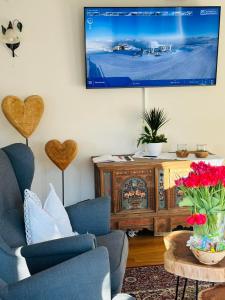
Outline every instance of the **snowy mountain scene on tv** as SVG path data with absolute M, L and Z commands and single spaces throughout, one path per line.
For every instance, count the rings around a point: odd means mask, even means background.
M 86 84 L 88 88 L 133 87 L 195 85 L 216 85 L 218 47 L 220 12 L 220 7 L 192 7 L 174 8 L 85 8 L 86 59 Z

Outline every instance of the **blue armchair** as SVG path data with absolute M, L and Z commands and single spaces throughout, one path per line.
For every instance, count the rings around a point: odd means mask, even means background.
M 126 264 L 128 249 L 128 243 L 125 233 L 119 230 L 110 232 L 110 201 L 106 198 L 99 198 L 92 200 L 87 200 L 68 207 L 67 211 L 73 228 L 81 234 L 78 236 L 65 238 L 27 246 L 25 239 L 25 232 L 23 218 L 23 192 L 25 188 L 30 188 L 34 172 L 34 159 L 31 150 L 23 144 L 14 144 L 0 150 L 0 278 L 0 299 L 34 300 L 63 299 L 86 300 L 128 300 L 135 299 L 128 295 L 120 294 Z

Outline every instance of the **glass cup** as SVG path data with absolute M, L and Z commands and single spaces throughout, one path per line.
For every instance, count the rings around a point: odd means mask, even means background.
M 197 144 L 196 146 L 196 150 L 200 152 L 206 152 L 207 150 L 207 144 Z
M 189 154 L 188 150 L 187 149 L 187 144 L 178 144 L 177 147 L 176 156 L 180 158 L 186 158 Z
M 177 144 L 177 151 L 187 151 L 187 144 Z

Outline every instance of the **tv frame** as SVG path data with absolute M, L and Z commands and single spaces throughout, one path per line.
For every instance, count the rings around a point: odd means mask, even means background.
M 94 90 L 97 89 L 121 89 L 132 88 L 130 89 L 137 88 L 159 88 L 190 87 L 214 87 L 217 85 L 218 71 L 218 66 L 219 48 L 220 36 L 221 14 L 221 9 L 222 7 L 218 5 L 212 6 L 214 5 L 208 6 L 203 6 L 199 5 L 201 6 L 85 6 L 83 9 L 84 30 L 84 34 L 85 62 L 85 81 L 86 89 Z M 147 86 L 132 86 L 110 87 L 91 87 L 87 86 L 87 61 L 86 34 L 86 30 L 85 13 L 86 9 L 99 9 L 101 8 L 106 9 L 108 8 L 129 9 L 156 8 L 160 8 L 158 9 L 167 8 L 218 8 L 219 10 L 219 16 L 218 37 L 218 45 L 217 50 L 216 63 L 215 84 L 211 85 L 200 85 L 196 84 L 182 85 L 177 85 Z

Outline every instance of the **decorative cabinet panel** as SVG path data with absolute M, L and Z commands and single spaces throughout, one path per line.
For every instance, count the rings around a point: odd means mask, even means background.
M 112 215 L 112 220 L 111 222 L 112 228 L 127 230 L 139 230 L 145 228 L 152 230 L 158 235 L 171 230 L 178 225 L 185 226 L 185 220 L 189 212 L 185 209 L 179 208 L 178 203 L 182 198 L 182 194 L 175 188 L 175 180 L 180 176 L 186 176 L 189 171 L 189 167 L 190 163 L 186 161 L 170 161 L 138 159 L 133 162 L 107 163 L 101 163 L 95 164 L 95 186 L 96 196 L 106 196 L 111 199 Z
M 165 173 L 163 169 L 158 169 L 158 178 L 156 183 L 158 187 L 158 204 L 159 210 L 167 209 L 168 204 L 166 192 L 165 185 Z
M 138 170 L 133 169 L 129 170 L 114 171 L 113 174 L 114 181 L 113 179 L 114 203 L 114 212 L 142 210 L 155 210 L 155 203 L 154 199 L 155 197 L 154 192 L 155 194 L 154 183 L 154 169 L 142 169 Z
M 112 176 L 111 172 L 107 171 L 109 172 L 104 172 L 104 186 L 103 184 L 104 190 L 104 196 L 106 196 L 110 198 L 112 197 Z

